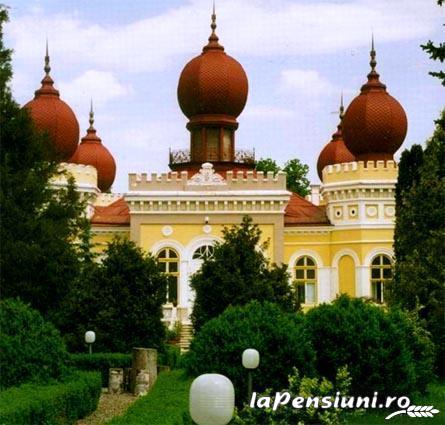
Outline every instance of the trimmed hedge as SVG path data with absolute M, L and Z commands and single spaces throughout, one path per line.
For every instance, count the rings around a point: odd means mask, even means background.
M 24 384 L 18 387 L 12 387 L 7 390 L 0 392 L 0 424 L 15 425 L 27 424 L 40 425 L 69 425 L 84 417 L 96 409 L 101 391 L 100 375 L 96 373 L 78 371 L 61 383 L 43 386 L 34 384 Z
M 101 373 L 102 381 L 102 386 L 105 387 L 108 385 L 109 368 L 131 368 L 132 358 L 131 354 L 115 353 L 95 353 L 91 354 L 85 353 L 77 353 L 75 354 L 70 354 L 68 362 L 69 365 L 77 369 L 89 371 L 98 371 Z M 179 347 L 169 345 L 165 345 L 165 352 L 158 352 L 158 365 L 163 365 L 168 366 L 172 369 L 180 368 L 181 356 Z

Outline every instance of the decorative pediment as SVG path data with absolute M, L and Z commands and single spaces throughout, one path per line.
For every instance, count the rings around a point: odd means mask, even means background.
M 188 179 L 187 185 L 211 186 L 216 185 L 225 185 L 227 184 L 224 178 L 220 174 L 216 173 L 214 169 L 212 164 L 207 162 L 202 164 L 202 167 L 199 172 L 193 175 L 189 181 Z

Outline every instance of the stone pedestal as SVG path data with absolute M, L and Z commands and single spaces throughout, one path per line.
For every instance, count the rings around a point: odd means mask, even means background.
M 122 368 L 110 368 L 109 373 L 108 390 L 110 394 L 118 394 L 122 393 L 123 389 L 124 377 L 124 372 Z
M 139 348 L 133 348 L 132 353 L 132 367 L 130 377 L 130 392 L 134 393 L 136 384 L 136 378 L 141 371 L 148 371 L 149 377 L 149 387 L 151 388 L 154 384 L 157 378 L 157 349 Z

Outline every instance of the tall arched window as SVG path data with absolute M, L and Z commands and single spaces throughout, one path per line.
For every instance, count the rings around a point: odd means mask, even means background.
M 372 298 L 380 302 L 384 302 L 384 292 L 385 284 L 392 279 L 393 268 L 391 260 L 388 256 L 383 254 L 379 254 L 372 260 L 371 267 L 371 290 Z
M 209 259 L 213 257 L 214 253 L 214 246 L 210 245 L 202 245 L 194 251 L 192 259 L 196 260 L 197 259 L 202 260 Z
M 165 248 L 160 251 L 157 255 L 157 259 L 162 269 L 162 271 L 168 275 L 167 302 L 177 305 L 178 295 L 179 273 L 179 257 L 176 251 L 170 248 Z
M 317 297 L 316 293 L 317 281 L 317 276 L 316 263 L 311 257 L 303 256 L 296 260 L 294 269 L 295 273 L 295 282 L 298 301 L 302 304 L 315 304 Z

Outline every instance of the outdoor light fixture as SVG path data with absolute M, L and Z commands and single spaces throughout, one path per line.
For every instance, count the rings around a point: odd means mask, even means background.
M 258 367 L 260 361 L 260 357 L 259 352 L 255 349 L 246 349 L 242 354 L 242 364 L 248 371 L 248 403 L 251 399 L 252 395 L 252 370 Z
M 194 422 L 199 425 L 227 425 L 231 420 L 233 415 L 235 402 L 235 396 L 233 384 L 227 377 L 219 374 L 203 374 L 196 378 L 192 383 L 190 390 L 190 397 L 189 406 L 190 414 Z
M 89 348 L 89 353 L 92 354 L 92 344 L 95 342 L 96 336 L 94 331 L 87 331 L 85 334 L 85 342 L 88 344 Z

